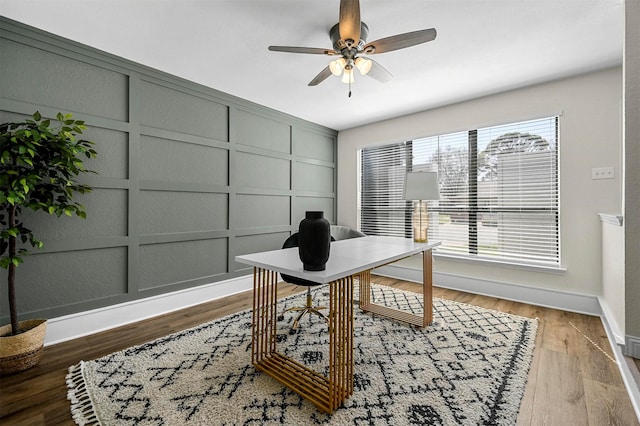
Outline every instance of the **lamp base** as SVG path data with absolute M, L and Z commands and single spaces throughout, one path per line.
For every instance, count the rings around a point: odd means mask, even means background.
M 414 242 L 423 243 L 428 242 L 428 215 L 427 202 L 423 200 L 419 200 L 414 206 L 412 217 L 413 238 Z

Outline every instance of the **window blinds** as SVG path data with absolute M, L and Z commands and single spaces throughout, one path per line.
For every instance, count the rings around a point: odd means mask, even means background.
M 423 138 L 401 143 L 363 149 L 361 153 L 361 178 L 360 203 L 361 229 L 365 234 L 411 237 L 410 219 L 412 204 L 402 199 L 402 186 L 406 171 L 437 171 L 439 176 L 440 200 L 429 202 L 429 239 L 443 242 L 437 252 L 444 254 L 555 267 L 559 266 L 558 152 L 558 116 Z

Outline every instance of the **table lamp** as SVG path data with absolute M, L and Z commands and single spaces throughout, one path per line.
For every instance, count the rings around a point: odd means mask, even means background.
M 439 200 L 438 176 L 436 172 L 408 172 L 405 177 L 403 193 L 403 199 L 408 200 L 417 200 L 413 207 L 412 220 L 413 235 L 415 242 L 428 242 L 428 217 L 427 204 L 426 200 Z

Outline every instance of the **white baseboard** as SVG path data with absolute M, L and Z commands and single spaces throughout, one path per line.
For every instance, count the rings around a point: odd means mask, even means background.
M 598 298 L 594 296 L 551 289 L 493 281 L 458 275 L 433 272 L 433 281 L 436 286 L 482 295 L 562 310 L 598 316 L 602 314 Z M 391 265 L 375 269 L 375 274 L 421 283 L 422 279 L 422 269 Z
M 249 275 L 218 282 L 129 302 L 47 320 L 47 328 L 45 340 L 45 346 L 51 345 L 114 328 L 192 306 L 223 297 L 253 289 L 253 277 Z
M 635 412 L 637 418 L 640 422 L 640 390 L 633 373 L 631 369 L 636 369 L 635 365 L 631 365 L 624 356 L 628 354 L 629 346 L 617 343 L 617 339 L 611 327 L 611 323 L 615 321 L 609 321 L 613 318 L 608 311 L 603 311 L 601 318 L 604 328 L 607 334 L 610 345 L 618 365 L 621 375 Z M 640 353 L 640 339 L 635 344 L 638 350 L 635 357 L 637 358 Z M 629 342 L 629 336 L 627 336 L 627 342 Z
M 625 344 L 625 338 L 624 334 L 618 324 L 611 310 L 603 297 L 597 297 L 602 311 L 603 322 L 606 320 L 608 326 L 612 336 L 616 344 L 624 346 Z

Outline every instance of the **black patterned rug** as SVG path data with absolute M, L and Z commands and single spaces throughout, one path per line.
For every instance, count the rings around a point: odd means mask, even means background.
M 353 396 L 332 415 L 320 414 L 313 405 L 262 373 L 256 372 L 251 363 L 251 311 L 244 311 L 141 345 L 126 349 L 98 359 L 71 366 L 67 377 L 68 395 L 74 420 L 79 424 L 126 425 L 180 425 L 184 423 L 202 425 L 440 425 L 515 424 L 531 361 L 538 321 L 442 299 L 434 299 L 434 322 L 424 330 L 360 311 L 356 306 L 354 316 L 355 387 Z M 318 371 L 328 371 L 327 326 L 320 318 L 304 318 L 297 333 L 289 334 L 289 328 L 295 313 L 289 313 L 279 324 L 278 350 Z M 403 308 L 418 313 L 422 313 L 421 296 L 372 284 L 373 300 L 377 303 Z M 304 305 L 304 293 L 280 301 L 280 308 Z M 328 298 L 328 288 L 320 287 L 314 291 L 315 303 Z

